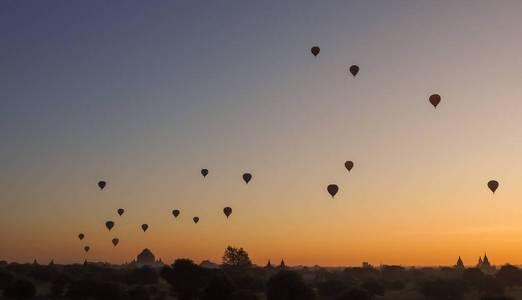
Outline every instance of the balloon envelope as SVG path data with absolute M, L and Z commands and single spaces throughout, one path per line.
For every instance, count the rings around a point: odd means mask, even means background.
M 123 208 L 119 208 L 117 211 L 117 213 L 121 216 L 124 214 L 125 210 Z
M 207 176 L 209 172 L 208 169 L 202 169 L 201 172 L 201 174 L 204 176 L 202 177 L 206 177 Z
M 146 232 L 149 226 L 146 224 L 142 224 L 141 227 L 144 232 Z
M 99 181 L 98 183 L 98 187 L 102 190 L 106 187 L 106 181 Z
M 249 183 L 252 178 L 252 175 L 249 173 L 244 173 L 242 177 L 243 179 L 246 183 L 247 184 Z
M 194 223 L 198 223 L 199 221 L 199 217 L 194 217 L 193 219 Z
M 114 226 L 114 222 L 112 221 L 107 221 L 105 224 L 108 230 L 110 231 Z
M 119 239 L 118 238 L 114 238 L 113 240 L 112 238 L 112 244 L 115 246 L 117 246 L 119 242 Z
M 327 189 L 328 193 L 332 196 L 332 198 L 337 194 L 338 190 L 338 186 L 335 184 L 331 184 L 327 186 Z
M 228 207 L 225 207 L 223 210 L 223 211 L 227 218 L 231 215 L 232 211 L 232 208 Z
M 317 46 L 315 46 L 310 49 L 312 50 L 310 50 L 313 55 L 316 56 L 319 54 L 320 50 L 321 49 Z
M 499 185 L 498 181 L 494 180 L 490 180 L 487 185 L 488 185 L 489 188 L 494 194 L 497 189 Z
M 349 70 L 351 74 L 355 77 L 358 73 L 359 71 L 359 67 L 357 65 L 353 65 L 351 66 L 350 66 Z
M 172 211 L 173 216 L 176 218 L 179 216 L 180 212 L 181 211 L 176 209 Z
M 89 246 L 85 246 L 84 249 L 85 252 L 89 252 L 90 248 Z
M 352 171 L 351 170 L 354 166 L 354 165 L 353 161 L 346 161 L 345 163 L 345 167 L 348 171 Z
M 441 102 L 441 96 L 437 94 L 434 94 L 429 97 L 429 102 L 436 108 L 439 103 Z
M 82 233 L 81 232 L 78 236 L 79 239 L 82 240 L 84 239 L 85 235 Z

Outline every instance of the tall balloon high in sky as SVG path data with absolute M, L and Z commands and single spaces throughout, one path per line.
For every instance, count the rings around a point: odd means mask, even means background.
M 146 232 L 147 231 L 149 227 L 148 224 L 142 224 L 141 227 L 141 229 L 144 231 L 142 232 Z
M 79 239 L 82 240 L 84 239 L 85 235 L 82 233 L 81 232 L 78 236 Z
M 99 186 L 100 190 L 103 190 L 106 186 L 107 182 L 106 184 L 106 181 L 99 181 L 98 184 L 98 188 Z
M 121 216 L 124 214 L 125 210 L 123 208 L 119 208 L 117 211 L 118 215 Z
M 321 49 L 317 46 L 313 46 L 310 51 L 311 51 L 312 55 L 313 54 L 316 58 L 320 52 Z
M 86 252 L 86 253 L 90 251 L 90 246 L 85 246 L 84 248 L 84 252 Z
M 253 176 L 249 173 L 244 173 L 242 176 L 242 177 L 246 184 L 247 184 L 251 181 L 252 177 Z
M 346 161 L 345 164 L 345 168 L 350 172 L 354 166 L 354 162 L 352 161 Z
M 495 192 L 499 186 L 499 185 L 498 181 L 494 180 L 490 180 L 487 184 L 488 188 L 493 192 L 491 193 L 495 193 Z
M 173 216 L 176 218 L 179 216 L 180 212 L 180 210 L 176 209 L 175 208 L 172 212 Z
M 436 109 L 437 105 L 441 102 L 441 96 L 438 94 L 434 94 L 429 97 L 429 101 Z
M 229 218 L 229 216 L 230 216 L 232 212 L 232 208 L 230 207 L 225 207 L 223 210 L 224 213 L 227 218 Z
M 334 198 L 336 194 L 337 194 L 339 189 L 338 185 L 334 184 L 330 184 L 327 186 L 327 190 L 329 194 L 330 194 L 332 198 Z
M 205 177 L 207 176 L 209 172 L 208 169 L 202 169 L 201 172 L 202 176 Z
M 354 77 L 359 73 L 359 66 L 355 65 L 351 65 L 353 66 L 350 66 L 349 71 Z
M 115 248 L 119 243 L 119 239 L 118 238 L 114 238 L 113 240 L 112 238 L 112 243 Z
M 107 221 L 105 224 L 106 227 L 109 231 L 112 230 L 113 226 L 114 228 L 115 223 L 112 221 Z
M 199 217 L 195 216 L 197 217 L 193 217 L 193 222 L 197 224 L 199 221 Z

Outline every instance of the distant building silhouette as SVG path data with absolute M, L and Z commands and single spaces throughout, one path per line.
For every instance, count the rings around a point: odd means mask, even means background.
M 137 256 L 136 260 L 134 260 L 130 263 L 126 265 L 131 267 L 138 266 L 138 267 L 145 266 L 156 267 L 160 267 L 164 266 L 164 264 L 161 259 L 157 260 L 156 259 L 154 254 L 147 248 L 146 248 Z
M 137 257 L 137 264 L 144 265 L 151 265 L 155 263 L 155 257 L 153 253 L 148 249 L 144 249 Z
M 465 270 L 465 267 L 463 262 L 460 256 L 459 256 L 455 266 L 454 266 L 458 271 L 462 271 Z
M 492 265 L 490 263 L 486 253 L 485 252 L 484 258 L 479 257 L 477 268 L 481 269 L 485 274 L 492 274 L 496 272 L 496 267 Z
M 266 266 L 266 268 L 272 268 L 271 262 L 269 259 Z
M 286 268 L 286 266 L 284 261 L 282 258 L 279 268 L 284 269 L 282 268 Z
M 204 260 L 200 263 L 200 267 L 207 269 L 219 269 L 220 267 L 219 265 L 208 260 Z
M 362 268 L 373 268 L 373 267 L 370 263 L 366 262 L 362 262 Z

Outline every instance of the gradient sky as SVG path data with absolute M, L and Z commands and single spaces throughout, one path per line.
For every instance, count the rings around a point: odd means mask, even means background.
M 139 1 L 6 1 L 0 4 L 0 260 L 75 262 L 84 261 L 83 245 L 92 246 L 87 259 L 117 262 L 129 261 L 146 246 L 168 263 L 179 257 L 219 261 L 226 245 L 243 246 L 258 265 L 285 259 L 286 264 L 357 265 L 366 260 L 374 264 L 451 265 L 460 254 L 469 266 L 487 251 L 493 263 L 522 263 L 522 58 L 522 2 L 518 1 Z M 339 183 L 340 193 L 332 200 L 325 190 L 328 183 Z M 443 101 L 435 110 L 427 100 L 431 93 L 440 93 Z M 501 185 L 494 195 L 485 187 L 489 179 L 497 179 Z M 355 79 L 346 75 L 350 64 L 358 64 L 362 70 Z M 241 174 L 247 170 L 255 176 L 248 186 L 241 181 Z M 108 187 L 101 193 L 95 185 L 100 178 L 108 181 Z M 343 165 L 345 160 L 353 160 L 356 166 L 349 175 Z M 235 209 L 228 221 L 221 212 L 225 205 Z M 103 226 L 109 218 L 117 223 L 110 234 Z M 315 44 L 322 48 L 317 59 L 308 50 Z M 142 222 L 151 225 L 146 235 L 138 229 Z M 203 181 L 199 169 L 208 168 L 211 174 Z M 118 207 L 128 210 L 123 218 L 115 215 Z M 170 213 L 176 207 L 182 212 L 177 220 Z M 120 237 L 120 246 L 113 248 L 111 238 Z M 85 243 L 76 239 L 79 232 L 86 233 Z M 195 226 L 191 220 L 196 214 L 202 220 Z

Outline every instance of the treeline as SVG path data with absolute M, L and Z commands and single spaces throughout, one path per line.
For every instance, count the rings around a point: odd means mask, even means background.
M 522 286 L 522 271 L 515 266 L 505 265 L 496 274 L 488 275 L 475 267 L 460 271 L 453 268 L 405 268 L 398 266 L 385 266 L 381 268 L 347 268 L 343 270 L 335 271 L 319 268 L 297 268 L 293 269 L 268 267 L 255 267 L 240 257 L 234 257 L 221 267 L 212 269 L 204 268 L 187 259 L 178 259 L 172 265 L 156 269 L 148 267 L 132 268 L 125 268 L 99 264 L 68 265 L 4 264 L 0 265 L 0 286 L 1 294 L 4 299 L 79 299 L 112 300 L 124 299 L 137 300 L 162 300 L 166 299 L 197 300 L 219 299 L 228 300 L 263 300 L 301 300 L 322 299 L 348 300 L 386 299 L 390 294 L 403 299 L 402 295 L 416 295 L 416 299 L 509 299 L 509 290 L 517 286 Z

